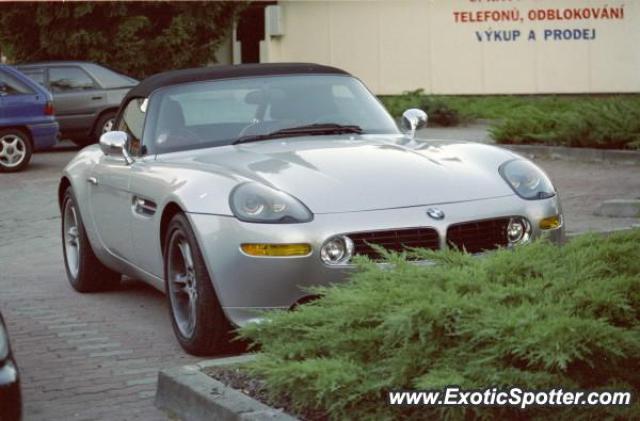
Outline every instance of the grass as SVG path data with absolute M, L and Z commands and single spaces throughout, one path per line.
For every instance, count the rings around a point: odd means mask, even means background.
M 640 261 L 638 253 L 640 229 L 608 236 L 584 235 L 561 247 L 539 241 L 513 251 L 501 250 L 480 259 L 455 251 L 422 251 L 420 255 L 439 263 L 429 267 L 408 264 L 404 255 L 387 255 L 393 267 L 386 270 L 364 259 L 348 284 L 315 290 L 324 298 L 301 307 L 298 311 L 269 313 L 266 322 L 242 327 L 240 335 L 261 347 L 256 361 L 248 370 L 266 382 L 269 396 L 287 399 L 292 410 L 304 413 L 318 413 L 335 420 L 420 419 L 442 418 L 453 419 L 640 419 L 640 407 L 637 398 L 640 387 Z M 453 384 L 468 389 L 510 385 L 535 390 L 552 388 L 631 391 L 636 399 L 631 407 L 532 407 L 525 412 L 512 407 L 391 407 L 386 404 L 386 391 L 401 389 L 437 389 Z

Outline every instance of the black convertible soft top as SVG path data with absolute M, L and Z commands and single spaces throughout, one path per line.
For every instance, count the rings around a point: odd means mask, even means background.
M 307 63 L 262 63 L 260 64 L 220 65 L 208 67 L 169 71 L 150 76 L 129 91 L 122 104 L 126 104 L 131 98 L 139 98 L 148 97 L 152 92 L 161 87 L 190 82 L 258 76 L 294 74 L 349 74 L 343 70 L 329 66 Z

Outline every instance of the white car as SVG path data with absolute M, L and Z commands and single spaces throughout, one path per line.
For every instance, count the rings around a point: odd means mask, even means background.
M 489 145 L 456 141 L 414 139 L 415 130 L 426 123 L 426 116 L 421 110 L 409 110 L 404 115 L 405 133 L 401 132 L 382 105 L 360 80 L 337 68 L 311 64 L 256 64 L 173 71 L 148 78 L 128 93 L 116 118 L 115 131 L 103 134 L 100 144 L 83 149 L 65 168 L 59 189 L 65 262 L 70 283 L 79 291 L 93 291 L 117 282 L 122 274 L 141 279 L 167 293 L 176 337 L 186 351 L 206 355 L 223 347 L 232 328 L 258 319 L 263 310 L 288 309 L 310 298 L 306 287 L 344 281 L 353 267 L 351 259 L 357 254 L 379 259 L 373 243 L 398 252 L 412 246 L 433 249 L 456 247 L 475 254 L 500 247 L 513 247 L 543 236 L 557 242 L 563 241 L 562 212 L 556 190 L 546 175 L 533 163 L 509 151 Z

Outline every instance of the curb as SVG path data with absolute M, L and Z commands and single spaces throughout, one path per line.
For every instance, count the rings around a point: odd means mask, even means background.
M 214 366 L 220 366 L 242 364 L 255 360 L 254 354 L 204 361 L 200 363 L 159 371 L 155 403 L 156 407 L 171 413 L 186 421 L 208 421 L 212 420 L 229 421 L 296 421 L 297 419 L 283 412 L 268 406 L 235 389 L 229 387 L 201 372 L 202 369 Z
M 582 161 L 591 162 L 606 162 L 629 165 L 640 165 L 640 151 L 595 149 L 589 148 L 576 148 L 556 146 L 530 145 L 496 144 L 496 146 L 511 150 L 531 158 L 545 158 Z
M 633 225 L 625 227 L 616 228 L 604 230 L 596 231 L 586 231 L 567 233 L 565 234 L 568 240 L 570 240 L 578 236 L 591 233 L 599 235 L 606 236 L 620 232 L 631 231 L 631 230 L 640 229 L 640 224 L 633 224 Z
M 618 217 L 635 218 L 640 217 L 640 199 L 615 199 L 602 202 L 594 212 L 595 215 L 613 217 Z

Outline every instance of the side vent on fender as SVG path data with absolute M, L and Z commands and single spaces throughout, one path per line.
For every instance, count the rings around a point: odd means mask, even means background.
M 151 216 L 155 214 L 157 209 L 157 204 L 149 200 L 139 197 L 134 196 L 133 201 L 133 206 L 134 212 L 140 215 L 147 216 Z

